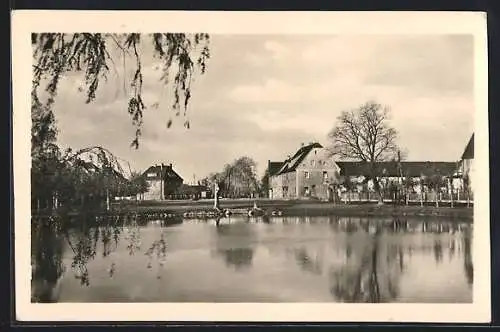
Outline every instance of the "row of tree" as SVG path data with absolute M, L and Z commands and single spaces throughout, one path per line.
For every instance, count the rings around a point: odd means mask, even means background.
M 32 160 L 31 185 L 32 208 L 36 210 L 52 210 L 58 208 L 76 208 L 85 209 L 94 208 L 99 209 L 105 206 L 109 210 L 111 201 L 115 196 L 134 196 L 147 191 L 148 185 L 144 178 L 138 172 L 132 172 L 131 176 L 126 176 L 117 166 L 109 152 L 101 147 L 95 147 L 74 152 L 68 150 L 62 154 L 58 152 L 52 155 L 43 155 Z M 89 161 L 81 157 L 84 152 L 89 152 L 96 157 L 96 161 Z

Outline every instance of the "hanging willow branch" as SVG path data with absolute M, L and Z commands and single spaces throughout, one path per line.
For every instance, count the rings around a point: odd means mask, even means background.
M 32 102 L 40 108 L 40 91 L 48 94 L 47 100 L 43 106 L 49 111 L 56 98 L 60 80 L 67 72 L 83 72 L 86 97 L 86 104 L 94 100 L 103 80 L 106 81 L 110 68 L 109 62 L 114 66 L 115 62 L 108 49 L 110 45 L 119 49 L 123 57 L 130 56 L 135 60 L 135 71 L 131 81 L 132 93 L 126 106 L 128 112 L 136 129 L 135 137 L 130 145 L 138 149 L 144 111 L 146 107 L 142 96 L 143 78 L 140 45 L 146 37 L 153 41 L 154 56 L 160 60 L 163 74 L 160 81 L 167 87 L 171 86 L 174 101 L 171 107 L 175 115 L 179 116 L 182 110 L 186 118 L 188 105 L 191 95 L 191 87 L 192 79 L 197 71 L 201 74 L 205 73 L 207 61 L 210 57 L 209 48 L 209 35 L 202 33 L 195 34 L 167 33 L 157 33 L 144 36 L 137 33 L 125 34 L 77 33 L 73 34 L 53 33 L 32 33 L 33 60 Z M 187 118 L 183 123 L 186 128 L 191 127 Z M 171 116 L 166 127 L 173 125 Z M 48 116 L 49 120 L 54 122 L 53 116 Z

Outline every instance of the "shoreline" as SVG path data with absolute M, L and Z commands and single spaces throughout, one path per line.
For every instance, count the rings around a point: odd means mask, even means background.
M 439 207 L 428 205 L 408 205 L 396 206 L 389 204 L 379 205 L 375 203 L 350 204 L 313 201 L 269 201 L 257 201 L 257 206 L 269 216 L 330 216 L 334 215 L 338 216 L 365 217 L 369 216 L 378 217 L 412 217 L 458 219 L 473 222 L 473 208 L 463 206 L 450 208 L 445 206 Z M 135 212 L 154 215 L 164 213 L 166 214 L 183 215 L 187 213 L 200 213 L 214 211 L 212 201 L 183 201 L 179 202 L 173 201 L 167 201 L 163 202 L 151 202 L 154 204 L 148 204 L 149 202 L 140 202 L 143 204 L 126 204 L 114 207 L 115 212 Z M 252 209 L 255 200 L 234 200 L 228 201 L 220 200 L 220 208 L 230 210 L 245 210 Z

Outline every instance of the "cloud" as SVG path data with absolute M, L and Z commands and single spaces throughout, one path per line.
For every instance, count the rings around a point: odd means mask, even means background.
M 368 100 L 375 100 L 390 107 L 392 111 L 391 124 L 400 132 L 400 144 L 409 151 L 409 160 L 457 160 L 473 130 L 474 110 L 472 70 L 473 62 L 472 39 L 468 36 L 306 36 L 216 35 L 211 38 L 211 58 L 205 75 L 196 77 L 187 116 L 175 117 L 171 109 L 172 90 L 159 81 L 160 72 L 149 48 L 144 51 L 144 99 L 148 107 L 145 111 L 140 149 L 136 151 L 129 147 L 135 131 L 126 110 L 128 97 L 123 88 L 123 79 L 133 74 L 133 62 L 127 63 L 127 75 L 119 62 L 110 73 L 107 84 L 101 86 L 95 102 L 87 105 L 83 103 L 85 96 L 77 92 L 79 81 L 74 77 L 69 77 L 60 92 L 56 107 L 61 134 L 59 138 L 62 145 L 80 147 L 96 144 L 104 145 L 121 157 L 129 160 L 134 168 L 141 170 L 153 163 L 172 162 L 183 177 L 191 179 L 193 174 L 201 177 L 218 170 L 225 164 L 242 155 L 249 155 L 259 163 L 259 173 L 264 170 L 267 160 L 282 160 L 300 146 L 301 142 L 317 140 L 325 144 L 325 135 L 334 127 L 340 111 L 356 107 Z M 192 129 L 186 130 L 182 124 L 188 118 Z M 171 116 L 175 122 L 169 130 L 166 125 Z M 158 108 L 149 107 L 158 102 Z

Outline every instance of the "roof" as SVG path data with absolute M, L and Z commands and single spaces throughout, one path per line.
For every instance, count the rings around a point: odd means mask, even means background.
M 284 164 L 284 162 L 274 162 L 268 161 L 268 172 L 270 176 L 272 176 L 276 174 L 281 169 Z
M 210 188 L 206 186 L 202 185 L 193 185 L 183 184 L 177 189 L 176 193 L 185 194 L 195 194 L 200 193 L 204 191 L 210 191 Z
M 149 167 L 143 174 L 143 176 L 145 176 L 150 180 L 160 180 L 160 175 L 163 168 L 163 173 L 162 178 L 165 180 L 176 180 L 180 181 L 184 180 L 173 170 L 171 163 L 170 165 L 154 165 Z M 147 177 L 148 172 L 149 173 L 154 173 L 157 175 L 152 177 Z
M 303 146 L 290 158 L 289 158 L 284 162 L 282 167 L 280 168 L 278 172 L 273 175 L 288 173 L 289 172 L 295 171 L 296 169 L 309 153 L 310 152 L 315 148 L 323 148 L 322 144 L 316 143 L 311 143 L 311 144 Z
M 461 157 L 462 161 L 464 159 L 474 159 L 474 135 L 473 133 Z
M 457 162 L 435 162 L 427 161 L 425 162 L 401 162 L 402 171 L 404 176 L 417 177 L 430 172 L 434 173 L 438 172 L 443 175 L 452 175 L 457 169 Z M 350 176 L 365 176 L 369 174 L 370 166 L 369 162 L 349 161 L 338 161 L 337 164 L 341 170 L 339 175 Z M 377 172 L 382 172 L 386 175 L 384 176 L 395 177 L 401 176 L 398 167 L 398 163 L 394 161 L 387 162 L 376 162 Z

